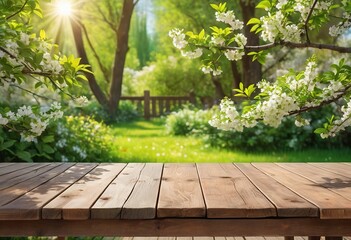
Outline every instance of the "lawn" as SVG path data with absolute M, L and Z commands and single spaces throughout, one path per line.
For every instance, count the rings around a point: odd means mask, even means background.
M 351 149 L 339 149 L 335 150 L 317 149 L 312 149 L 303 151 L 287 152 L 248 153 L 248 152 L 229 151 L 212 148 L 203 144 L 202 140 L 194 137 L 176 136 L 169 136 L 165 133 L 163 121 L 157 120 L 152 121 L 139 121 L 128 123 L 118 124 L 113 127 L 113 133 L 116 138 L 116 151 L 115 155 L 119 156 L 119 161 L 124 162 L 313 162 L 336 161 L 351 161 Z

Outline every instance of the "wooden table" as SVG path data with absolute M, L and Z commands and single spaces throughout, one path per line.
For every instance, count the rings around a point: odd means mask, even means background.
M 218 163 L 200 164 L 118 163 L 112 164 L 80 163 L 0 163 L 0 236 L 161 236 L 340 236 L 351 236 L 351 163 L 262 163 L 244 164 Z

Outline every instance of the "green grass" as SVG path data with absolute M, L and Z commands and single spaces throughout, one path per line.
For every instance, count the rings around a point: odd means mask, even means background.
M 163 122 L 159 120 L 152 121 L 138 121 L 130 123 L 116 124 L 113 128 L 113 133 L 116 138 L 116 150 L 115 155 L 119 156 L 118 161 L 123 162 L 313 162 L 336 161 L 351 161 L 351 149 L 337 149 L 333 150 L 319 149 L 312 149 L 303 151 L 289 152 L 250 153 L 229 151 L 212 148 L 203 144 L 200 138 L 185 136 L 170 136 L 166 135 Z

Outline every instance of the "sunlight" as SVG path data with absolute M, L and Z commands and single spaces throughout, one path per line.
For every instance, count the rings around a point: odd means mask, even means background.
M 58 15 L 63 16 L 70 16 L 72 13 L 72 5 L 70 1 L 64 0 L 59 0 L 61 1 L 57 1 L 55 5 L 55 10 Z

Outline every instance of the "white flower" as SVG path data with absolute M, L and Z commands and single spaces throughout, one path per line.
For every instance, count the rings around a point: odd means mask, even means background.
M 245 55 L 244 51 L 234 50 L 226 50 L 225 53 L 224 53 L 228 60 L 233 61 L 237 61 L 241 59 L 243 58 L 241 57 Z
M 288 3 L 288 0 L 279 0 L 276 6 L 278 10 L 279 9 L 280 9 Z
M 211 67 L 207 66 L 203 66 L 201 69 L 203 73 L 207 74 L 211 73 L 212 69 Z
M 237 20 L 233 11 L 229 11 L 225 12 L 217 12 L 215 13 L 216 19 L 217 21 L 222 22 L 223 22 L 230 25 L 231 26 L 233 30 L 238 30 L 242 29 L 244 25 L 242 21 Z
M 17 111 L 17 118 L 19 118 L 25 116 L 33 117 L 34 115 L 32 111 L 32 110 L 31 106 L 24 106 L 20 107 Z
M 4 52 L 0 50 L 0 58 L 3 58 L 5 56 L 5 52 Z
M 310 125 L 310 120 L 301 118 L 299 118 L 295 120 L 295 124 L 297 127 L 301 127 Z
M 28 45 L 29 45 L 30 41 L 29 39 L 29 35 L 25 33 L 21 32 L 20 35 L 20 40 L 23 44 Z
M 45 130 L 48 124 L 48 122 L 44 121 L 44 122 L 39 119 L 34 122 L 31 122 L 30 125 L 32 134 L 33 133 L 37 135 L 35 136 L 40 136 Z
M 173 39 L 173 44 L 176 48 L 181 49 L 185 48 L 186 47 L 188 43 L 185 39 L 185 33 L 184 35 L 183 30 L 178 29 L 174 29 L 169 32 L 169 36 Z
M 225 44 L 225 39 L 222 37 L 212 37 L 211 40 L 212 43 L 217 46 L 224 46 Z
M 220 69 L 216 69 L 214 70 L 213 71 L 213 76 L 218 76 L 222 74 L 222 70 Z
M 24 142 L 35 142 L 36 144 L 37 140 L 36 136 L 31 135 L 23 133 L 19 134 L 21 135 L 21 141 Z
M 6 116 L 11 120 L 16 121 L 17 119 L 17 117 L 15 113 L 11 111 L 10 111 L 6 113 Z
M 190 59 L 193 59 L 201 57 L 203 53 L 203 50 L 200 48 L 195 49 L 194 51 L 190 51 L 186 52 L 185 51 L 181 51 L 182 56 L 186 57 Z
M 235 37 L 235 40 L 239 47 L 244 48 L 244 47 L 247 43 L 247 38 L 244 36 L 246 35 L 244 35 L 240 33 L 239 35 L 238 33 Z
M 0 113 L 0 125 L 5 125 L 10 121 L 6 118 L 4 118 Z

